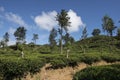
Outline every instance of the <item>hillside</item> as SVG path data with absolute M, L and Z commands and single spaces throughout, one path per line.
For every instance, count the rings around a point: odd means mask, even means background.
M 67 59 L 66 54 L 66 48 L 64 44 L 64 53 L 62 54 L 60 54 L 59 46 L 56 46 L 53 51 L 50 50 L 50 46 L 48 45 L 41 45 L 25 44 L 18 46 L 11 46 L 4 48 L 0 48 L 0 79 L 3 80 L 7 80 L 20 79 L 24 77 L 30 73 L 31 75 L 32 76 L 40 71 L 41 68 L 47 64 L 48 64 L 52 65 L 47 69 L 53 70 L 51 69 L 55 70 L 62 69 L 66 67 L 71 67 L 73 68 L 77 66 L 81 63 L 85 63 L 87 65 L 92 65 L 92 64 L 100 61 L 104 61 L 108 63 L 110 63 L 119 62 L 120 60 L 120 40 L 119 40 L 115 37 L 101 36 L 98 36 L 94 37 L 90 37 L 86 39 L 74 42 L 74 43 L 69 46 L 70 50 L 69 56 Z M 24 53 L 24 57 L 21 57 L 21 48 L 22 48 Z

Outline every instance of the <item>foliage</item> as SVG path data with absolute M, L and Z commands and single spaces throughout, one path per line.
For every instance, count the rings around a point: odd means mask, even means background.
M 113 31 L 116 27 L 115 28 L 114 23 L 112 19 L 113 18 L 108 17 L 110 16 L 105 15 L 102 20 L 103 22 L 102 27 L 103 25 L 103 30 L 106 31 L 107 31 L 107 32 L 111 37 L 113 35 Z
M 16 31 L 14 33 L 15 38 L 16 36 L 17 43 L 24 43 L 25 41 L 26 35 L 26 31 L 25 27 L 18 27 Z
M 7 79 L 12 80 L 15 78 L 20 78 L 24 76 L 25 76 L 25 73 L 26 75 L 29 71 L 31 74 L 38 72 L 40 69 L 45 63 L 43 60 L 44 59 L 0 59 L 0 75 L 2 75 L 3 79 L 4 80 L 9 80 Z
M 88 36 L 86 27 L 84 27 L 84 30 L 83 28 L 81 39 L 86 39 L 87 37 Z
M 83 70 L 78 72 L 74 75 L 73 80 L 120 80 L 120 73 L 119 75 L 120 71 L 120 68 L 119 70 L 120 64 L 112 64 L 114 65 L 105 66 L 93 67 L 89 67 L 85 69 L 83 69 Z
M 93 63 L 101 60 L 101 57 L 99 55 L 89 54 L 83 54 L 81 58 L 81 61 L 91 65 Z
M 7 45 L 7 42 L 9 42 L 9 33 L 7 31 L 3 37 L 3 39 L 6 45 Z
M 0 78 L 5 79 L 5 78 L 7 79 L 11 77 L 12 79 L 17 77 L 17 78 L 25 76 L 29 71 L 32 75 L 33 74 L 39 70 L 44 64 L 49 63 L 51 64 L 51 68 L 56 68 L 54 69 L 61 68 L 68 66 L 74 67 L 75 66 L 79 64 L 77 63 L 83 62 L 89 65 L 90 65 L 95 62 L 102 60 L 109 62 L 113 62 L 120 61 L 120 56 L 119 51 L 120 53 L 119 46 L 116 45 L 119 43 L 119 40 L 114 37 L 105 36 L 101 35 L 98 36 L 92 37 L 76 42 L 72 44 L 72 47 L 70 44 L 70 48 L 71 50 L 69 54 L 69 58 L 66 58 L 66 54 L 58 54 L 59 52 L 59 46 L 56 46 L 56 48 L 54 48 L 54 53 L 50 54 L 50 46 L 46 44 L 47 45 L 34 45 L 34 47 L 31 47 L 31 44 L 19 44 L 18 47 L 19 50 L 17 50 L 15 49 L 15 45 L 9 47 L 4 50 L 2 49 L 4 48 L 0 48 Z M 81 46 L 84 46 L 84 43 L 87 43 L 87 47 L 85 55 L 82 50 Z M 24 51 L 25 55 L 25 57 L 23 58 L 21 58 L 20 53 L 21 53 L 21 49 Z M 110 44 L 111 45 L 113 50 L 112 50 L 110 54 L 109 50 L 108 52 Z M 103 52 L 101 54 L 101 47 Z M 110 40 L 110 42 L 107 41 Z
M 119 39 L 120 41 L 120 28 L 118 28 L 117 31 L 117 39 Z
M 33 39 L 31 39 L 35 42 L 33 43 L 36 44 L 36 40 L 39 39 L 38 36 L 38 34 L 33 34 Z
M 105 53 L 107 54 L 102 54 L 101 56 L 102 60 L 105 60 L 107 62 L 111 62 L 120 61 L 120 57 L 119 54 L 109 54 Z
M 50 47 L 52 51 L 57 44 L 56 39 L 55 39 L 57 36 L 57 30 L 53 28 L 50 32 L 49 39 Z
M 0 43 L 0 47 L 4 47 L 3 48 L 7 45 L 6 44 L 4 40 L 1 40 Z
M 93 36 L 98 36 L 100 33 L 101 32 L 100 29 L 94 29 L 92 33 Z
M 67 33 L 66 33 L 64 37 L 63 35 L 64 44 L 67 45 L 70 41 L 71 44 L 75 42 L 73 41 L 75 41 L 73 37 L 69 35 L 71 34 Z
M 62 47 L 62 43 L 63 37 L 62 39 L 63 35 L 63 31 L 64 29 L 67 33 L 68 28 L 66 27 L 70 26 L 70 21 L 69 23 L 70 17 L 68 17 L 68 12 L 65 10 L 61 10 L 61 13 L 58 13 L 56 19 L 57 20 L 60 27 L 59 29 L 59 33 L 61 37 L 60 39 L 60 43 L 61 53 L 62 55 L 62 49 L 63 45 Z
M 9 41 L 9 33 L 7 31 L 3 36 L 3 38 L 0 42 L 0 47 L 4 47 L 3 48 L 8 45 L 7 44 Z

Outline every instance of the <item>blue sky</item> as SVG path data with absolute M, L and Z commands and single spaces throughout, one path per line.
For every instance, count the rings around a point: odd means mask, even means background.
M 57 23 L 54 18 L 55 15 L 63 9 L 67 10 L 69 12 L 69 16 L 71 17 L 72 26 L 69 30 L 70 34 L 77 40 L 79 40 L 81 36 L 82 28 L 82 27 L 86 25 L 88 33 L 88 36 L 91 36 L 91 32 L 92 32 L 94 28 L 98 28 L 102 30 L 102 25 L 101 27 L 102 21 L 102 17 L 107 14 L 108 15 L 113 19 L 116 26 L 120 26 L 120 25 L 118 22 L 120 19 L 120 0 L 0 0 L 0 40 L 1 40 L 6 31 L 10 33 L 10 40 L 9 44 L 14 44 L 15 42 L 15 38 L 13 35 L 14 31 L 20 26 L 25 26 L 25 27 L 27 30 L 27 34 L 26 39 L 28 43 L 32 41 L 33 33 L 35 33 L 39 34 L 39 40 L 36 42 L 39 44 L 44 44 L 48 43 L 48 41 L 49 31 L 54 27 L 58 27 Z

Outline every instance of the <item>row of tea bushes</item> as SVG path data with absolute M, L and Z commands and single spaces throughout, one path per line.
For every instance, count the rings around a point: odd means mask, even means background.
M 24 77 L 29 71 L 32 75 L 33 74 L 39 71 L 42 66 L 44 66 L 45 63 L 43 59 L 0 59 L 0 75 L 2 79 L 3 77 L 3 80 L 13 80 L 15 78 L 19 78 Z
M 93 67 L 89 67 L 78 72 L 74 75 L 73 80 L 120 80 L 120 64 L 112 64 L 114 65 L 101 66 Z

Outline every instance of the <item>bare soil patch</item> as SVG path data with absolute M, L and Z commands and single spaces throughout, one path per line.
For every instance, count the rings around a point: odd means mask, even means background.
M 65 67 L 61 69 L 50 69 L 52 68 L 48 69 L 47 68 L 51 66 L 50 64 L 46 64 L 42 69 L 41 67 L 41 71 L 38 73 L 32 76 L 31 77 L 29 73 L 26 77 L 27 78 L 23 78 L 23 80 L 72 80 L 73 76 L 76 72 L 81 70 L 90 66 L 95 66 L 108 65 L 113 64 L 120 63 L 120 62 L 108 63 L 104 61 L 99 61 L 101 62 L 92 63 L 94 64 L 90 65 L 84 63 L 80 63 L 78 66 L 74 67 Z

